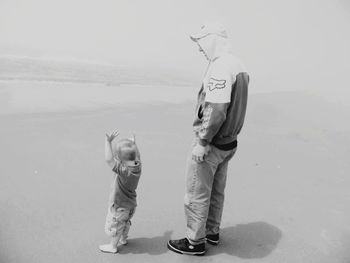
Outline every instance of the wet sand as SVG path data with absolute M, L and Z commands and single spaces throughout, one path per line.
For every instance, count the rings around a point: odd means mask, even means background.
M 192 257 L 175 254 L 167 250 L 166 243 L 169 238 L 182 238 L 185 231 L 183 204 L 185 181 L 185 163 L 192 137 L 191 125 L 194 106 L 192 102 L 136 102 L 131 105 L 111 103 L 106 107 L 65 108 L 65 110 L 37 110 L 26 113 L 19 111 L 1 113 L 0 148 L 0 256 L 1 262 L 51 263 L 58 262 L 285 262 L 327 263 L 349 262 L 350 230 L 350 186 L 348 157 L 350 152 L 349 111 L 341 106 L 327 103 L 321 99 L 306 93 L 285 93 L 255 94 L 250 96 L 246 123 L 239 140 L 239 147 L 236 155 L 230 163 L 222 228 L 222 239 L 219 247 L 207 246 L 208 252 L 205 257 Z M 103 231 L 111 173 L 103 158 L 104 133 L 117 128 L 125 136 L 136 133 L 143 161 L 143 172 L 138 191 L 139 206 L 136 212 L 130 234 L 130 243 L 120 249 L 120 254 L 112 255 L 104 254 L 98 251 L 98 245 L 108 240 Z

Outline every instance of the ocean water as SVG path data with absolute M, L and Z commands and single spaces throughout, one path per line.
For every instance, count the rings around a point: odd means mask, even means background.
M 182 76 L 177 76 L 176 73 L 168 72 L 157 74 L 146 69 L 142 69 L 106 64 L 90 63 L 83 61 L 57 60 L 6 56 L 0 58 L 0 114 L 67 111 L 76 110 L 88 110 L 100 108 L 108 108 L 123 105 L 136 105 L 142 103 L 153 104 L 158 102 L 177 103 L 195 99 L 200 85 L 200 81 L 196 84 Z
M 161 102 L 174 103 L 179 103 L 195 99 L 198 87 L 162 85 L 149 85 L 131 84 L 109 85 L 98 83 L 60 82 L 55 81 L 5 80 L 0 80 L 0 114 L 23 113 L 46 112 L 81 110 L 87 110 L 127 105 L 152 104 Z

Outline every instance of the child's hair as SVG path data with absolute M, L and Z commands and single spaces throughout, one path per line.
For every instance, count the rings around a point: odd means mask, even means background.
M 138 149 L 134 140 L 130 139 L 120 139 L 116 144 L 114 148 L 115 149 L 114 152 L 115 156 L 117 157 L 122 161 L 133 161 L 139 159 L 139 153 Z

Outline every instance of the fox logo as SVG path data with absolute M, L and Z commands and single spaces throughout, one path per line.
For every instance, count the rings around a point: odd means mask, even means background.
M 226 80 L 219 80 L 212 78 L 211 77 L 208 83 L 209 92 L 210 91 L 212 91 L 216 89 L 221 89 L 225 88 Z

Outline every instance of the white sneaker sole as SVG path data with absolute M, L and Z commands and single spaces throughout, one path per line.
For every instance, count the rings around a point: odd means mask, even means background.
M 216 241 L 206 238 L 206 242 L 210 244 L 211 245 L 215 245 L 215 246 L 219 244 L 219 241 Z
M 107 251 L 100 249 L 101 252 L 106 253 L 116 254 L 119 252 L 117 251 Z

